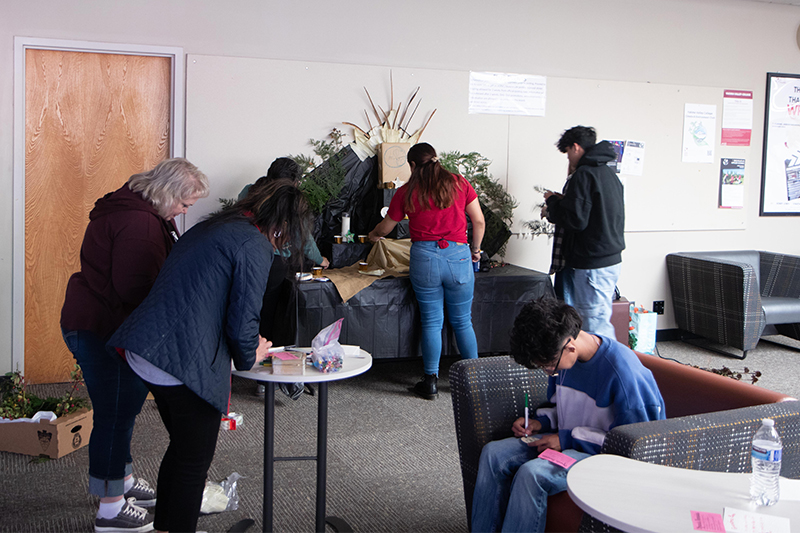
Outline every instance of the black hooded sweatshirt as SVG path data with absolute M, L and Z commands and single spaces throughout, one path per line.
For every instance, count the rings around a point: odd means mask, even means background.
M 624 234 L 624 204 L 623 185 L 612 168 L 606 165 L 617 157 L 612 145 L 605 140 L 587 149 L 570 178 L 563 197 L 554 195 L 547 199 L 548 220 L 565 230 L 563 250 L 567 267 L 579 269 L 594 269 L 608 267 L 621 262 L 621 252 L 625 249 Z

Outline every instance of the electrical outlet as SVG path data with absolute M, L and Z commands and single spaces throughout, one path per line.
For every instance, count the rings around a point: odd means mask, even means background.
M 653 304 L 653 310 L 656 314 L 661 315 L 665 314 L 664 313 L 664 308 L 665 302 L 663 301 L 654 301 Z

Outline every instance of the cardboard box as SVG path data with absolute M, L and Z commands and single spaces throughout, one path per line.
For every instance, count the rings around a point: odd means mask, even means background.
M 411 143 L 382 143 L 380 146 L 379 155 L 381 184 L 391 183 L 397 180 L 405 182 L 410 178 L 411 171 L 406 159 L 408 151 L 411 147 Z
M 272 373 L 275 375 L 301 375 L 305 374 L 306 358 L 305 354 L 297 354 L 286 352 L 282 354 L 273 354 L 272 361 Z
M 60 417 L 51 422 L 44 420 L 37 423 L 29 422 L 12 422 L 0 424 L 0 451 L 4 451 L 34 456 L 45 455 L 53 459 L 59 458 L 88 444 L 93 426 L 93 409 L 82 409 L 66 416 Z

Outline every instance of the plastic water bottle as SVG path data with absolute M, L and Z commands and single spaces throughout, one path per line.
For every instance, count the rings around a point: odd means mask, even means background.
M 750 491 L 751 498 L 758 506 L 770 506 L 776 504 L 779 499 L 779 478 L 781 466 L 782 446 L 781 440 L 776 430 L 772 419 L 762 419 L 762 425 L 753 437 L 751 454 L 752 472 Z

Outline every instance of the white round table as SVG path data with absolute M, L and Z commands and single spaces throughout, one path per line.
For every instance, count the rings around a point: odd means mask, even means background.
M 691 511 L 723 514 L 726 507 L 762 514 L 790 518 L 792 529 L 800 527 L 800 480 L 780 478 L 781 498 L 775 506 L 758 508 L 749 501 L 749 473 L 729 473 L 686 469 L 648 463 L 610 454 L 598 454 L 580 461 L 571 468 L 567 477 L 567 490 L 572 500 L 584 511 L 605 523 L 628 533 L 656 532 L 660 533 L 695 532 L 691 517 Z
M 343 360 L 343 366 L 338 372 L 322 373 L 312 366 L 306 366 L 305 374 L 289 375 L 285 374 L 273 375 L 271 367 L 258 366 L 248 371 L 233 371 L 233 375 L 265 383 L 264 462 L 264 487 L 262 528 L 264 532 L 271 532 L 273 523 L 273 502 L 274 462 L 290 460 L 317 460 L 316 517 L 316 531 L 324 533 L 326 521 L 339 532 L 351 530 L 347 523 L 336 517 L 325 517 L 326 497 L 327 435 L 328 405 L 328 382 L 345 379 L 364 373 L 372 366 L 372 357 L 367 351 L 360 350 L 360 357 L 346 356 Z M 318 413 L 317 456 L 287 457 L 274 457 L 274 419 L 275 401 L 274 396 L 276 383 L 318 383 Z

